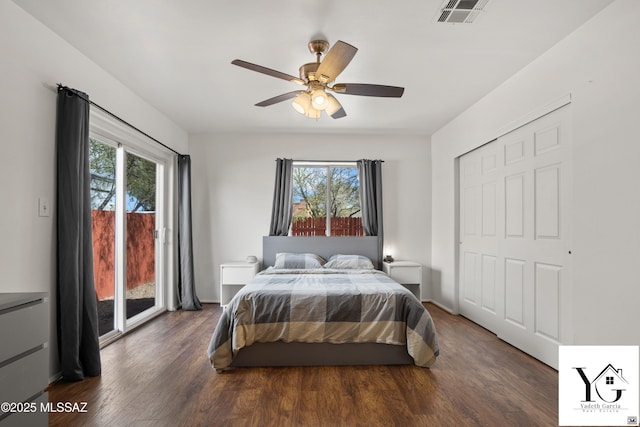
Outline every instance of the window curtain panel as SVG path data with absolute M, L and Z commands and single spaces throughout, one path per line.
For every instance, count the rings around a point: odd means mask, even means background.
M 183 310 L 201 310 L 202 306 L 196 294 L 194 275 L 192 231 L 191 190 L 191 160 L 189 155 L 178 155 L 178 231 L 179 273 L 180 302 Z
M 273 202 L 271 222 L 269 236 L 287 236 L 291 225 L 293 209 L 292 200 L 292 169 L 293 159 L 282 159 L 278 158 L 277 160 Z
M 378 265 L 382 266 L 383 248 L 384 241 L 383 232 L 383 216 L 382 193 L 382 176 L 381 172 L 383 160 L 368 160 L 364 159 L 357 162 L 359 182 L 360 184 L 360 198 L 362 214 L 362 221 L 364 233 L 366 235 L 378 237 L 378 252 L 379 254 Z
M 57 97 L 56 135 L 57 195 L 57 324 L 58 344 L 61 372 L 63 381 L 79 381 L 88 376 L 97 376 L 101 374 L 97 305 L 97 299 L 94 282 L 89 157 L 89 99 L 87 94 L 64 87 L 59 87 Z

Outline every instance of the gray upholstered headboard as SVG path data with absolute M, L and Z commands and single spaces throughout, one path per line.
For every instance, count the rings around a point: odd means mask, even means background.
M 338 254 L 342 254 L 351 255 L 356 254 L 366 256 L 371 260 L 376 268 L 381 268 L 377 265 L 380 258 L 378 247 L 378 236 L 336 236 L 332 237 L 318 236 L 263 236 L 263 267 L 265 268 L 274 265 L 276 253 L 314 253 L 328 260 L 331 255 Z

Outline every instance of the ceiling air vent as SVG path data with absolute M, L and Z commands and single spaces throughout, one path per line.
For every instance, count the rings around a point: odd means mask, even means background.
M 472 23 L 479 14 L 486 6 L 489 0 L 445 0 L 437 18 L 437 22 L 458 23 Z

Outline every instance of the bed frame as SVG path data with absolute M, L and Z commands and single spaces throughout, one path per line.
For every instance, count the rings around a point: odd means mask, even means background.
M 404 346 L 370 343 L 333 344 L 329 343 L 293 343 L 276 342 L 272 343 L 255 343 L 240 350 L 232 362 L 234 367 L 280 366 L 326 366 L 349 365 L 388 365 L 413 364 L 413 360 Z M 335 254 L 357 254 L 367 256 L 378 269 L 377 261 L 380 257 L 377 236 L 347 237 L 326 237 L 306 236 L 284 237 L 264 236 L 263 241 L 263 267 L 273 266 L 275 259 L 275 254 L 284 252 L 295 253 L 315 253 L 326 259 Z

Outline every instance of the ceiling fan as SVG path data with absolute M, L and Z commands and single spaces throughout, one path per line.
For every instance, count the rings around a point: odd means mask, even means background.
M 292 105 L 296 111 L 310 118 L 319 118 L 323 110 L 334 119 L 345 117 L 346 113 L 336 98 L 330 92 L 341 94 L 380 97 L 401 97 L 404 91 L 403 87 L 370 84 L 346 83 L 333 83 L 338 75 L 345 69 L 357 52 L 357 48 L 342 41 L 337 41 L 329 50 L 329 43 L 324 40 L 312 40 L 308 45 L 310 52 L 316 55 L 316 62 L 303 64 L 299 69 L 300 78 L 238 59 L 232 61 L 232 64 L 254 71 L 295 83 L 307 88 L 282 94 L 255 104 L 256 106 L 265 107 L 293 98 Z M 327 52 L 323 60 L 319 60 L 325 52 Z

